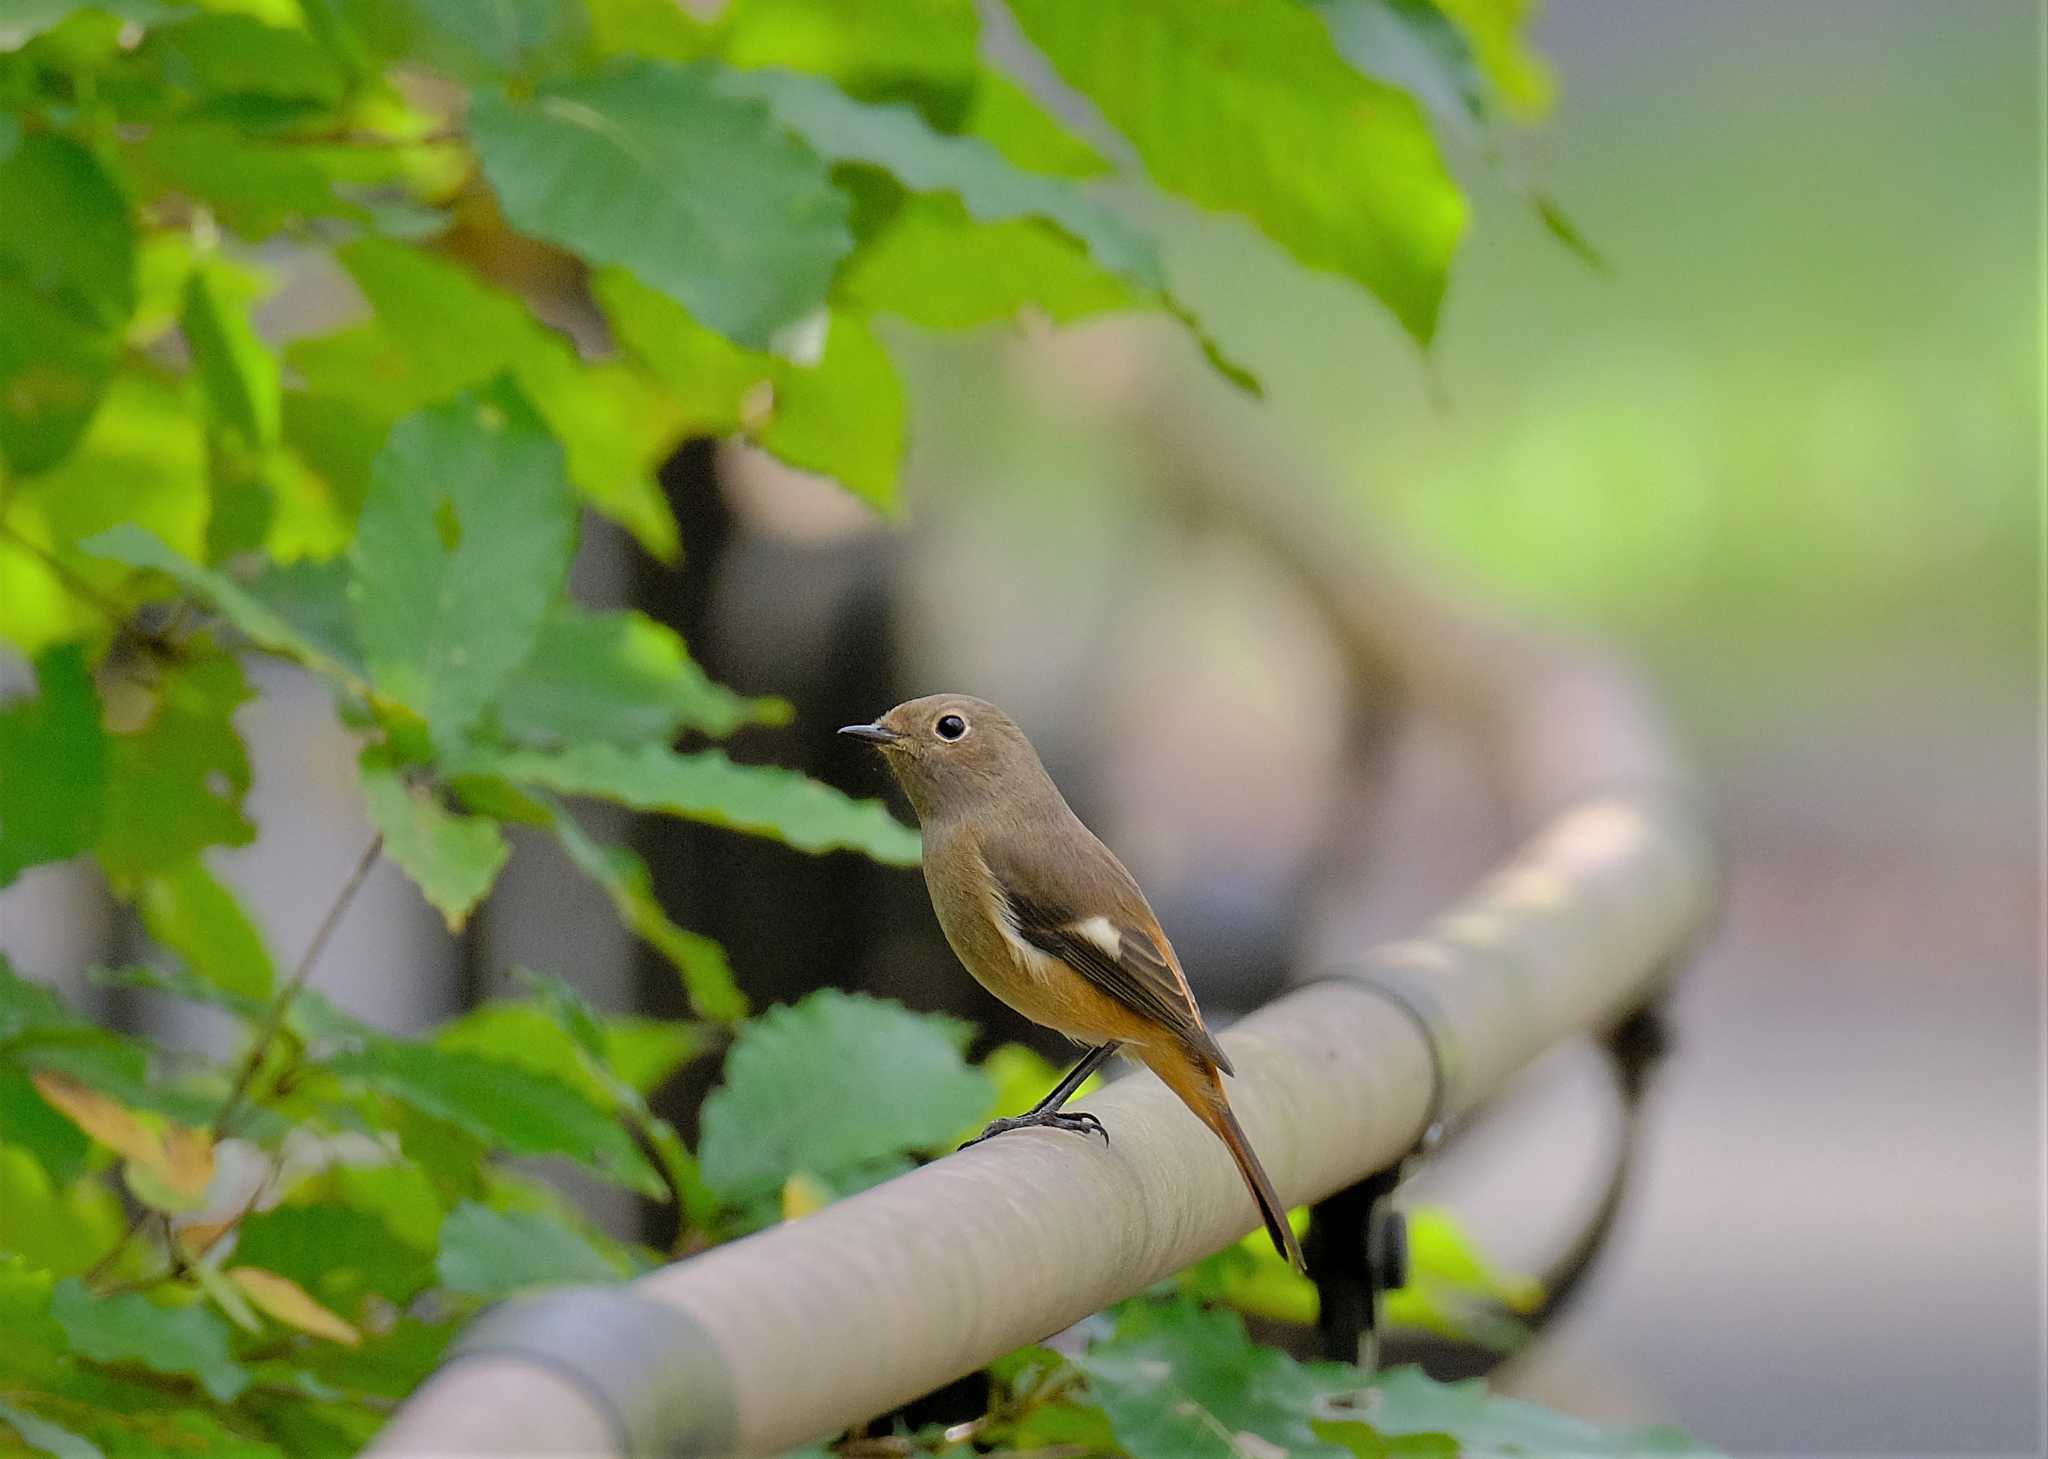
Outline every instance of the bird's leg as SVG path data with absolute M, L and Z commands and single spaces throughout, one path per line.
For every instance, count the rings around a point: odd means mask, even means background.
M 1069 1130 L 1085 1134 L 1100 1134 L 1108 1144 L 1108 1132 L 1095 1116 L 1083 1112 L 1065 1113 L 1060 1106 L 1119 1049 L 1118 1041 L 1110 1041 L 1089 1051 L 1076 1065 L 1041 1101 L 1025 1114 L 993 1120 L 979 1136 L 963 1145 L 962 1149 L 1011 1130 L 1041 1126 Z

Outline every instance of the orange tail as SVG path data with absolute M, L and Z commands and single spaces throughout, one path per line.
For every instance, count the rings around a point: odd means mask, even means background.
M 1298 1271 L 1306 1273 L 1305 1257 L 1287 1218 L 1287 1211 L 1230 1107 L 1218 1072 L 1178 1048 L 1142 1051 L 1140 1057 L 1220 1139 L 1235 1161 L 1257 1205 L 1273 1246 Z

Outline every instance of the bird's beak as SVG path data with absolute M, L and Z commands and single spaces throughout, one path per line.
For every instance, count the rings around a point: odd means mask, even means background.
M 855 737 L 885 747 L 905 738 L 899 732 L 889 729 L 878 723 L 868 723 L 843 726 L 836 733 Z

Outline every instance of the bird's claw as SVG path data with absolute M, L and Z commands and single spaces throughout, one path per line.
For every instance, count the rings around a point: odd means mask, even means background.
M 996 1119 L 988 1124 L 980 1135 L 964 1143 L 960 1148 L 964 1149 L 998 1135 L 1025 1128 L 1042 1127 L 1066 1130 L 1085 1135 L 1100 1135 L 1107 1147 L 1110 1141 L 1107 1129 L 1097 1117 L 1084 1111 L 1048 1111 L 1048 1112 Z

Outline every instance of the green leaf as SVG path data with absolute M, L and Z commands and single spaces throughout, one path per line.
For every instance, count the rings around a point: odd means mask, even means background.
M 292 654 L 313 669 L 327 668 L 360 680 L 366 673 L 355 639 L 352 613 L 347 594 L 349 574 L 345 561 L 271 562 L 243 585 L 245 597 L 264 607 L 289 631 L 290 641 L 301 646 Z
M 254 242 L 266 239 L 286 226 L 325 216 L 364 222 L 368 216 L 365 209 L 338 196 L 319 152 L 301 143 L 253 141 L 233 125 L 211 120 L 183 120 L 152 128 L 144 139 L 125 149 L 123 157 L 134 188 L 146 199 L 173 193 L 206 203 L 233 231 Z
M 775 67 L 829 77 L 850 93 L 866 101 L 911 103 L 935 128 L 958 131 L 972 103 L 977 81 L 979 20 L 972 0 L 736 0 L 721 18 L 722 56 L 729 65 L 746 69 Z
M 740 765 L 716 750 L 679 754 L 657 745 L 621 746 L 579 743 L 555 755 L 531 751 L 477 752 L 473 768 L 567 795 L 589 796 L 777 839 L 804 851 L 856 850 L 893 865 L 915 865 L 921 856 L 918 833 L 895 820 L 878 800 L 856 800 L 786 767 Z
M 685 422 L 677 402 L 641 374 L 614 363 L 585 363 L 570 340 L 538 322 L 520 299 L 492 288 L 458 265 L 388 240 L 369 236 L 345 247 L 337 254 L 376 313 L 372 324 L 298 342 L 287 356 L 309 387 L 386 422 L 509 372 L 563 445 L 575 488 L 595 507 L 628 528 L 656 557 L 673 558 L 679 546 L 676 525 L 653 474 L 683 433 Z
M 473 1053 L 558 1081 L 598 1107 L 612 1110 L 617 1102 L 607 1083 L 594 1072 L 591 1061 L 599 1055 L 555 1011 L 533 1001 L 491 1000 L 442 1025 L 433 1035 L 436 1048 Z
M 0 137 L 0 195 L 12 201 L 0 214 L 0 275 L 12 277 L 73 315 L 81 324 L 116 333 L 126 325 L 136 303 L 135 241 L 126 198 L 92 153 L 65 136 L 39 133 L 19 136 L 11 146 Z
M 90 425 L 108 383 L 115 346 L 110 335 L 80 322 L 9 274 L 0 273 L 0 455 L 16 473 L 43 471 L 63 460 Z
M 621 920 L 676 967 L 697 1015 L 712 1022 L 729 1022 L 745 1017 L 749 1009 L 722 947 L 713 939 L 682 929 L 670 920 L 654 893 L 651 876 L 644 862 L 629 849 L 601 846 L 590 840 L 572 816 L 558 808 L 553 815 L 553 826 L 564 849 L 576 866 L 606 892 Z
M 348 79 L 330 51 L 304 29 L 268 24 L 248 14 L 199 14 L 173 25 L 150 28 L 142 48 L 143 57 L 175 79 L 172 84 L 204 99 L 208 109 L 219 113 L 228 99 L 253 96 L 302 101 L 311 107 L 332 106 L 342 99 Z
M 94 1298 L 77 1278 L 67 1278 L 53 1289 L 50 1310 L 77 1354 L 100 1363 L 135 1364 L 160 1373 L 193 1376 L 218 1402 L 229 1403 L 249 1384 L 248 1373 L 229 1355 L 227 1326 L 211 1311 L 200 1306 L 165 1307 L 135 1293 L 104 1299 Z
M 908 198 L 887 226 L 850 260 L 838 284 L 838 294 L 849 304 L 874 313 L 893 314 L 931 329 L 959 329 L 1015 320 L 1028 306 L 1055 323 L 1142 306 L 1143 299 L 1128 283 L 1104 271 L 1050 226 L 1028 219 L 986 224 L 974 223 L 954 197 L 935 195 Z
M 1321 17 L 1289 0 L 1244 0 L 1226 7 L 1143 0 L 1107 7 L 1088 0 L 1010 0 L 1024 32 L 1068 82 L 1087 95 L 1134 145 L 1154 181 L 1207 207 L 1245 214 L 1304 265 L 1349 277 L 1375 293 L 1417 340 L 1433 336 L 1452 254 L 1465 225 L 1466 208 L 1415 102 L 1404 93 L 1361 75 L 1339 57 Z
M 201 566 L 167 546 L 152 532 L 132 524 L 121 524 L 80 542 L 79 549 L 89 556 L 164 573 L 224 617 L 258 646 L 286 655 L 315 670 L 343 676 L 351 676 L 338 657 L 338 647 L 324 641 L 332 625 L 315 618 L 304 632 L 283 609 L 299 606 L 276 575 L 245 588 L 223 572 Z M 303 587 L 317 578 L 330 588 L 334 580 L 319 569 L 309 569 L 304 575 L 293 574 L 292 582 Z
M 100 831 L 109 777 L 109 750 L 89 669 L 81 646 L 67 645 L 46 651 L 35 663 L 39 695 L 0 705 L 0 768 L 0 824 L 0 887 L 9 883 L 30 866 L 66 859 L 92 847 Z
M 804 1172 L 826 1177 L 890 1156 L 945 1146 L 960 1127 L 987 1113 L 993 1092 L 988 1078 L 962 1057 L 971 1028 L 945 1016 L 916 1014 L 894 1003 L 826 988 L 791 1006 L 774 1007 L 743 1026 L 727 1056 L 723 1083 L 703 1102 L 700 1153 L 705 1181 L 735 1204 L 778 1189 L 793 1174 Z
M 1135 1303 L 1125 1308 L 1113 1338 L 1092 1346 L 1078 1362 L 1088 1381 L 1090 1402 L 1108 1416 L 1121 1446 L 1135 1459 L 1241 1459 L 1249 1447 L 1239 1436 L 1256 1437 L 1261 1448 L 1307 1459 L 1343 1459 L 1345 1448 L 1319 1439 L 1310 1422 L 1330 1398 L 1362 1389 L 1368 1378 L 1358 1369 L 1334 1362 L 1299 1363 L 1278 1350 L 1251 1342 L 1235 1312 L 1206 1310 L 1187 1300 Z
M 1063 179 L 1020 170 L 985 140 L 937 133 L 909 107 L 865 105 L 819 77 L 784 71 L 753 71 L 730 77 L 728 90 L 767 101 L 777 117 L 831 161 L 880 167 L 914 192 L 947 192 L 956 195 L 969 215 L 985 223 L 1034 216 L 1050 222 L 1082 244 L 1103 268 L 1150 294 L 1164 292 L 1165 282 L 1155 243 L 1120 214 L 1088 198 Z
M 653 1094 L 682 1068 L 710 1050 L 714 1040 L 702 1025 L 630 1015 L 615 1015 L 602 1021 L 602 1058 L 619 1080 L 645 1097 Z
M 476 905 L 487 894 L 511 851 L 496 821 L 483 816 L 466 816 L 449 809 L 429 787 L 409 783 L 382 750 L 366 749 L 359 762 L 360 777 L 372 822 L 384 837 L 384 851 L 417 884 L 429 903 L 441 912 L 451 932 L 459 931 Z
M 509 675 L 531 652 L 543 618 L 561 591 L 575 539 L 574 507 L 560 450 L 516 388 L 504 385 L 411 416 L 397 424 L 376 463 L 354 542 L 352 595 L 358 638 L 377 686 L 424 717 L 439 742 L 454 742 L 470 727 Z
M 339 1204 L 290 1204 L 247 1216 L 240 1225 L 232 1260 L 290 1277 L 321 1302 L 349 1319 L 359 1312 L 366 1294 L 375 1294 L 401 1307 L 432 1283 L 432 1253 L 404 1239 L 391 1223 L 371 1212 Z
M 155 688 L 157 704 L 154 714 L 138 732 L 111 736 L 106 815 L 96 851 L 103 868 L 119 882 L 178 867 L 208 845 L 243 845 L 254 839 L 255 828 L 241 811 L 251 774 L 246 750 L 232 722 L 233 712 L 253 694 L 237 661 L 222 653 L 166 665 Z
M 181 325 L 192 352 L 194 366 L 217 420 L 237 431 L 253 446 L 275 445 L 280 432 L 281 386 L 278 360 L 250 324 L 246 304 L 236 297 L 237 286 L 218 265 L 196 269 L 188 279 Z
M 1435 114 L 1468 129 L 1484 125 L 1490 118 L 1491 104 L 1486 85 L 1465 36 L 1433 0 L 1312 0 L 1313 8 L 1323 16 L 1338 52 L 1361 72 L 1413 94 Z
M 1714 1453 L 1673 1428 L 1605 1428 L 1522 1401 L 1490 1395 L 1477 1378 L 1449 1384 L 1435 1382 L 1412 1365 L 1378 1375 L 1361 1415 L 1364 1424 L 1317 1424 L 1319 1431 L 1344 1443 L 1353 1454 L 1376 1456 L 1406 1450 L 1366 1447 L 1349 1430 L 1367 1426 L 1369 1437 L 1443 1435 L 1455 1446 L 1443 1450 L 1476 1459 L 1516 1456 L 1572 1455 L 1576 1459 L 1599 1459 L 1603 1456 L 1707 1456 Z
M 616 1281 L 628 1274 L 575 1230 L 539 1213 L 497 1211 L 467 1200 L 456 1207 L 443 1224 L 436 1268 L 442 1285 L 457 1292 L 494 1299 L 543 1285 Z
M 789 706 L 778 700 L 742 698 L 708 678 L 688 654 L 679 635 L 637 612 L 595 614 L 567 602 L 556 604 L 542 624 L 531 655 L 506 682 L 495 704 L 497 728 L 520 744 L 548 748 L 579 741 L 670 741 L 683 729 L 721 737 L 746 724 L 786 723 Z
M 792 466 L 833 477 L 880 510 L 894 509 L 906 434 L 904 387 L 868 323 L 837 309 L 824 317 L 824 349 L 814 364 L 799 364 L 769 353 L 743 350 L 702 326 L 668 298 L 616 269 L 599 274 L 595 289 L 622 344 L 686 401 L 693 427 L 700 432 L 724 435 L 744 431 L 759 445 Z
M 1555 84 L 1546 63 L 1528 47 L 1523 34 L 1536 9 L 1529 0 L 1433 0 L 1467 38 L 1479 68 L 1507 110 L 1524 121 L 1540 117 L 1550 104 Z
M 49 1273 L 68 1274 L 86 1270 L 112 1249 L 123 1229 L 123 1213 L 118 1199 L 101 1180 L 88 1178 L 59 1188 L 27 1149 L 17 1148 L 19 1132 L 11 1126 L 1 1131 L 9 1143 L 0 1144 L 0 1251 L 16 1256 Z
M 50 1456 L 54 1459 L 105 1459 L 103 1451 L 85 1438 L 48 1420 L 42 1419 L 13 1403 L 0 1401 L 0 1421 L 12 1426 L 21 1442 L 30 1449 Z
M 43 1100 L 24 1071 L 0 1057 L 0 1140 L 17 1147 L 43 1169 L 51 1185 L 62 1188 L 84 1172 L 91 1152 L 91 1142 L 80 1129 Z M 11 1223 L 0 1209 L 0 1248 L 19 1250 L 9 1240 Z
M 193 973 L 239 997 L 260 1000 L 268 997 L 275 980 L 275 966 L 258 930 L 231 891 L 215 878 L 197 857 L 147 877 L 140 886 L 137 900 L 146 928 L 155 939 L 180 956 Z
M 482 5 L 473 0 L 401 0 L 416 24 L 412 44 L 424 59 L 464 79 L 519 76 L 559 66 L 563 58 L 579 54 L 587 29 L 583 5 L 573 0 L 493 0 Z
M 480 1055 L 382 1039 L 357 1052 L 343 1052 L 324 1060 L 324 1067 L 339 1076 L 361 1082 L 516 1155 L 564 1155 L 607 1178 L 654 1197 L 665 1190 L 622 1127 L 605 1112 L 559 1082 Z
M 482 91 L 473 100 L 469 123 L 483 166 L 508 220 L 521 230 L 575 251 L 595 265 L 622 265 L 728 337 L 755 349 L 823 304 L 835 265 L 851 248 L 846 198 L 831 184 L 822 158 L 778 127 L 766 106 L 725 91 L 717 68 L 642 60 L 573 82 L 541 87 L 529 102 Z

